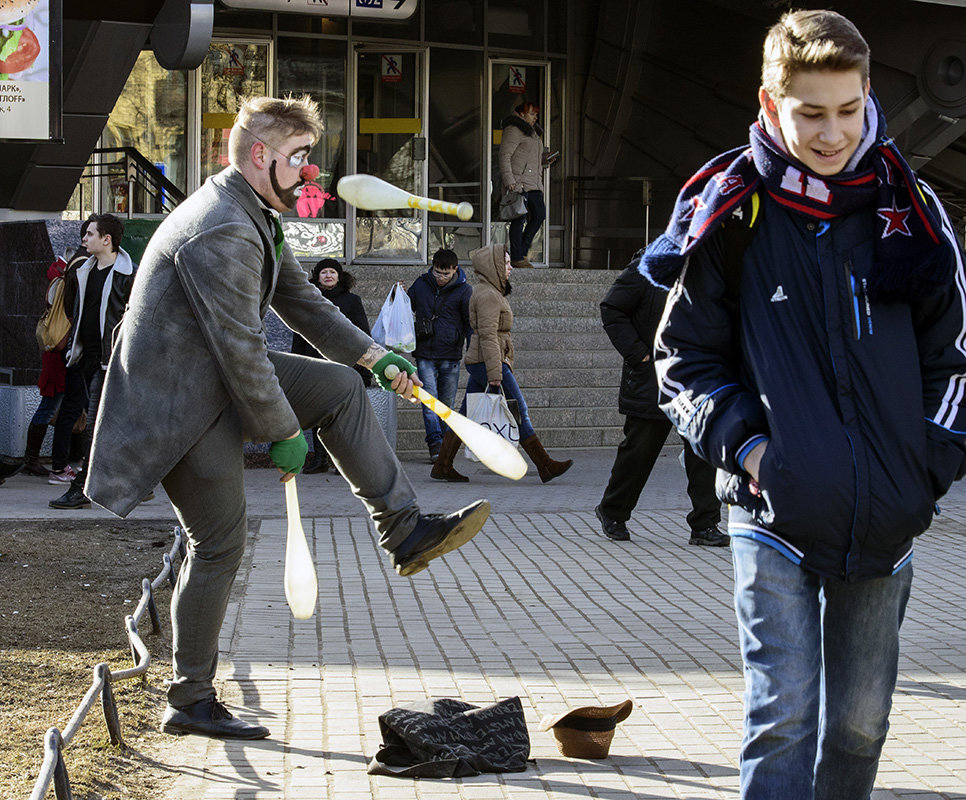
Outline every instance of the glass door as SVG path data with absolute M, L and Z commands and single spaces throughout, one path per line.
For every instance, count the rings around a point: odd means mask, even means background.
M 514 109 L 523 102 L 534 102 L 541 110 L 536 124 L 541 127 L 544 148 L 557 149 L 550 141 L 547 121 L 550 117 L 549 69 L 548 63 L 515 59 L 491 59 L 489 65 L 489 92 L 490 106 L 489 169 L 490 201 L 488 208 L 490 243 L 507 243 L 509 223 L 498 220 L 499 201 L 503 191 L 499 156 L 504 120 L 514 114 Z M 532 264 L 546 266 L 548 262 L 546 227 L 546 221 L 534 237 L 528 257 Z M 550 220 L 550 170 L 543 170 L 543 192 L 547 210 L 547 219 Z
M 404 50 L 394 46 L 380 48 L 365 46 L 356 50 L 354 65 L 354 123 L 356 135 L 350 138 L 350 146 L 354 146 L 354 172 L 373 175 L 413 194 L 425 195 L 427 176 L 427 84 L 426 80 L 428 53 L 424 50 Z M 349 217 L 349 247 L 346 254 L 355 262 L 410 264 L 426 263 L 427 239 L 426 211 L 411 209 L 368 211 L 352 207 Z
M 200 172 L 197 185 L 228 166 L 228 139 L 238 108 L 247 97 L 271 95 L 269 70 L 270 58 L 270 43 L 266 41 L 234 41 L 213 41 L 201 66 L 197 90 L 199 95 L 201 128 L 200 133 Z

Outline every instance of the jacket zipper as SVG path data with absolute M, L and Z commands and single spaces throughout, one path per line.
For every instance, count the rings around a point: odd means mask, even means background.
M 868 292 L 868 282 L 865 277 L 858 281 L 852 271 L 852 261 L 847 261 L 844 266 L 847 280 L 851 284 L 853 312 L 853 335 L 856 340 L 860 339 L 863 331 L 871 337 L 874 333 L 871 305 Z
M 857 340 L 861 339 L 861 331 L 858 284 L 854 276 L 851 271 L 851 262 L 846 262 L 844 266 L 846 278 L 851 287 L 852 301 L 852 328 L 853 338 Z

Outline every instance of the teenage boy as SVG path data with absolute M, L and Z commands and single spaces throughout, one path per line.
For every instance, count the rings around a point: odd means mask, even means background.
M 187 555 L 172 596 L 173 670 L 161 729 L 172 734 L 191 733 L 223 738 L 258 739 L 270 735 L 267 728 L 237 719 L 217 700 L 213 685 L 218 659 L 218 640 L 230 593 L 247 541 L 242 441 L 272 442 L 269 454 L 286 482 L 302 469 L 308 448 L 302 430 L 315 427 L 336 466 L 366 507 L 395 570 L 405 577 L 426 568 L 429 561 L 462 545 L 478 532 L 490 513 L 484 499 L 451 514 L 421 514 L 411 485 L 375 419 L 355 363 L 371 369 L 379 385 L 409 399 L 419 382 L 411 363 L 377 344 L 313 287 L 283 237 L 280 214 L 294 208 L 303 185 L 319 173 L 307 160 L 322 131 L 317 103 L 308 98 L 250 98 L 241 105 L 228 142 L 230 166 L 211 178 L 164 220 L 149 243 L 108 370 L 86 488 L 92 500 L 125 517 L 151 487 L 161 481 L 188 538 Z M 268 350 L 261 322 L 269 307 L 330 361 Z M 400 370 L 391 382 L 384 374 L 389 364 Z
M 416 334 L 416 346 L 413 354 L 416 361 L 417 372 L 427 392 L 449 407 L 453 407 L 458 386 L 461 361 L 469 330 L 469 305 L 472 289 L 463 270 L 459 267 L 456 253 L 448 249 L 439 249 L 433 256 L 431 268 L 417 278 L 408 290 L 415 318 Z M 430 461 L 436 463 L 447 426 L 424 405 L 422 413 Z
M 745 799 L 857 800 L 870 797 L 885 736 L 897 672 L 899 630 L 910 590 L 914 539 L 929 527 L 937 501 L 964 472 L 966 444 L 963 260 L 952 229 L 933 192 L 916 178 L 885 132 L 885 120 L 869 86 L 869 47 L 851 22 L 832 11 L 787 12 L 765 38 L 759 121 L 751 127 L 750 145 L 715 158 L 683 187 L 667 232 L 647 248 L 645 270 L 654 282 L 672 287 L 655 345 L 662 408 L 700 455 L 718 468 L 718 494 L 730 507 L 736 609 L 746 682 L 740 794 Z
M 67 346 L 65 391 L 55 428 L 50 484 L 69 479 L 70 485 L 64 494 L 48 503 L 53 509 L 75 509 L 92 505 L 83 489 L 88 458 L 105 375 L 112 348 L 113 333 L 126 308 L 137 268 L 128 254 L 120 245 L 123 234 L 123 222 L 112 214 L 90 215 L 82 232 L 82 246 L 89 256 L 77 270 L 71 284 L 76 286 L 70 339 Z M 86 406 L 88 423 L 83 433 L 80 469 L 75 476 L 67 463 L 70 436 L 74 425 Z

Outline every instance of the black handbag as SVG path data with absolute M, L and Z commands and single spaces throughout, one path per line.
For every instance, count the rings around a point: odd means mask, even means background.
M 434 318 L 432 319 L 420 316 L 415 316 L 414 324 L 416 341 L 421 342 L 432 338 L 434 334 Z
M 500 221 L 512 221 L 527 215 L 527 207 L 525 195 L 521 192 L 516 192 L 508 189 L 503 195 L 500 201 L 499 214 Z

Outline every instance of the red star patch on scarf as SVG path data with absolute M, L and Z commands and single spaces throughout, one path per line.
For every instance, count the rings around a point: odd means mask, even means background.
M 894 199 L 891 208 L 878 208 L 877 215 L 886 222 L 881 238 L 885 239 L 895 233 L 905 236 L 912 237 L 912 233 L 909 228 L 907 220 L 911 211 L 911 206 L 899 210 Z

